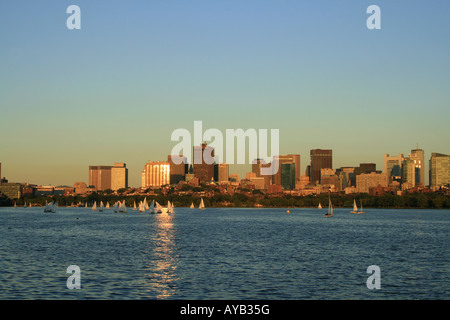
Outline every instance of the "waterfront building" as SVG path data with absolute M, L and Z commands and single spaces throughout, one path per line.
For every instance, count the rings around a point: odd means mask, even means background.
M 165 161 L 150 161 L 145 164 L 144 168 L 141 173 L 141 188 L 154 188 L 159 187 L 170 184 L 170 163 Z
M 4 195 L 10 199 L 18 199 L 22 197 L 22 185 L 19 183 L 11 183 L 3 182 L 5 183 L 0 183 L 0 195 Z
M 310 182 L 314 185 L 321 182 L 321 169 L 332 168 L 332 149 L 314 149 L 310 151 Z
M 124 163 L 114 163 L 113 167 L 111 169 L 111 185 L 110 189 L 114 191 L 125 188 L 128 188 L 128 168 L 126 168 L 126 164 Z
M 112 166 L 104 166 L 98 165 L 100 166 L 89 166 L 89 185 L 93 187 L 98 191 L 102 191 L 104 190 L 111 189 L 111 170 Z
M 438 189 L 445 186 L 449 187 L 450 181 L 450 155 L 443 154 L 439 153 L 432 153 L 429 162 L 429 171 L 430 187 L 434 190 Z

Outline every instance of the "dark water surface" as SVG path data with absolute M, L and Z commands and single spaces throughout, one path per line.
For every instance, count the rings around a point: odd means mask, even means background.
M 243 209 L 209 208 L 205 210 L 179 208 L 171 215 L 137 213 L 131 210 L 126 214 L 115 213 L 109 210 L 102 213 L 83 208 L 58 208 L 57 213 L 44 213 L 42 208 L 0 208 L 0 299 L 241 299 L 265 299 L 450 299 L 450 210 L 411 210 L 365 209 L 365 215 L 349 214 L 350 209 L 335 209 L 333 218 L 323 218 L 324 210 L 310 209 L 291 209 L 291 214 L 286 214 L 286 209 Z M 69 290 L 66 285 L 69 265 L 78 265 L 81 271 L 81 290 Z M 380 269 L 381 289 L 368 290 L 366 283 L 368 277 L 367 268 L 376 264 Z

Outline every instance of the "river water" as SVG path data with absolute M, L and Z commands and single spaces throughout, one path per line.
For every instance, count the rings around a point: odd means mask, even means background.
M 204 210 L 179 208 L 171 215 L 139 213 L 130 209 L 126 214 L 106 210 L 102 213 L 83 208 L 58 208 L 57 213 L 44 213 L 42 208 L 0 208 L 0 299 L 163 299 L 176 300 L 236 299 L 289 300 L 356 299 L 360 300 L 385 299 L 450 299 L 450 210 L 368 209 L 361 215 L 350 214 L 350 209 L 335 209 L 333 218 L 323 218 L 324 210 L 312 209 L 290 209 L 290 214 L 286 214 L 286 209 L 208 208 Z M 79 266 L 80 290 L 67 288 L 67 268 L 72 265 Z M 381 289 L 368 289 L 367 280 L 373 274 L 367 272 L 368 266 L 377 266 L 379 270 L 377 281 Z

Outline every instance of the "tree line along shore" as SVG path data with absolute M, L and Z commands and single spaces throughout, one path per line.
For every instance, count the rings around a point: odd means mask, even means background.
M 317 207 L 320 203 L 323 207 L 328 206 L 329 196 L 335 208 L 351 208 L 355 199 L 358 205 L 362 204 L 364 208 L 407 208 L 450 209 L 450 195 L 435 193 L 415 193 L 403 195 L 387 194 L 376 196 L 365 194 L 351 194 L 347 195 L 339 194 L 326 194 L 302 196 L 284 195 L 275 196 L 273 195 L 236 193 L 232 195 L 227 194 L 199 195 L 160 194 L 152 195 L 122 195 L 98 193 L 93 193 L 89 195 L 78 195 L 26 196 L 20 199 L 14 200 L 6 198 L 0 198 L 0 206 L 11 206 L 15 204 L 22 207 L 25 203 L 32 206 L 45 206 L 46 202 L 56 201 L 60 207 L 71 206 L 92 206 L 94 202 L 98 204 L 102 201 L 111 205 L 118 201 L 125 201 L 127 207 L 132 207 L 145 199 L 149 202 L 154 200 L 164 205 L 168 200 L 177 207 L 188 207 L 193 203 L 197 207 L 203 197 L 206 207 L 295 207 L 302 208 Z

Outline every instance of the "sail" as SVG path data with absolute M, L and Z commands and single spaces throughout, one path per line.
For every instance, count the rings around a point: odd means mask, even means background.
M 139 206 L 139 212 L 145 212 L 145 209 L 146 211 L 145 205 L 143 201 L 140 201 Z
M 96 201 L 95 201 L 93 206 L 92 209 L 94 211 L 98 210 L 97 209 Z
M 134 200 L 133 209 L 133 210 L 137 210 L 136 202 Z
M 318 209 L 322 209 L 322 207 L 321 203 L 319 203 L 318 208 Z
M 201 199 L 201 203 L 200 201 L 199 209 L 204 209 L 205 207 L 204 202 L 202 197 Z
M 353 210 L 356 211 L 358 210 L 358 208 L 356 204 L 356 202 L 354 199 L 354 203 Z
M 190 208 L 193 209 L 194 208 L 194 204 L 192 203 L 191 202 Z
M 144 202 L 143 202 L 145 210 L 149 210 L 149 207 L 146 197 L 144 198 Z
M 110 209 L 110 205 L 108 201 L 105 208 L 107 209 Z
M 153 200 L 150 205 L 148 211 L 149 209 L 150 213 L 154 213 L 155 211 L 155 201 Z
M 119 212 L 124 213 L 128 212 L 127 211 L 125 203 L 125 201 L 124 199 L 122 203 L 120 203 L 119 208 Z

